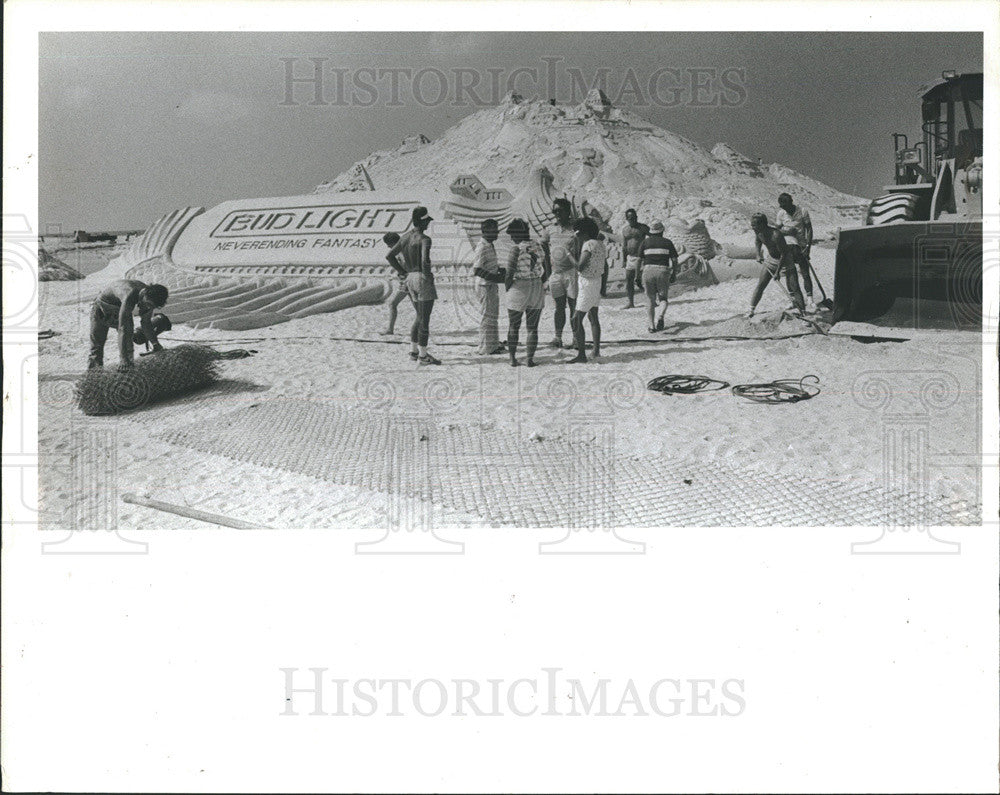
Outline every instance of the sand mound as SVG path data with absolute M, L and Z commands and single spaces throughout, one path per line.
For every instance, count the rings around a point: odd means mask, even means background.
M 868 203 L 779 164 L 763 164 L 721 144 L 710 150 L 656 126 L 634 113 L 593 98 L 578 105 L 551 105 L 543 100 L 526 100 L 511 94 L 500 105 L 470 114 L 433 141 L 418 138 L 392 150 L 375 151 L 340 175 L 317 187 L 317 193 L 371 189 L 419 189 L 424 196 L 430 190 L 439 202 L 453 198 L 448 188 L 458 175 L 474 175 L 485 184 L 519 196 L 534 170 L 544 167 L 552 173 L 556 190 L 585 201 L 616 228 L 621 227 L 625 208 L 636 207 L 643 222 L 679 218 L 705 222 L 720 241 L 746 236 L 748 217 L 757 210 L 775 211 L 777 195 L 787 190 L 810 212 L 818 237 L 855 222 L 858 210 Z
M 826 333 L 830 326 L 826 319 L 819 317 L 799 318 L 785 311 L 760 313 L 751 319 L 741 314 L 725 320 L 688 326 L 671 335 L 679 339 L 773 339 Z
M 50 254 L 45 248 L 38 246 L 39 281 L 65 281 L 82 279 L 83 275 L 59 259 Z

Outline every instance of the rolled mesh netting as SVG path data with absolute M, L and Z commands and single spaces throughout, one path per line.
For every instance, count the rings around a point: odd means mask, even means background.
M 205 345 L 185 344 L 139 359 L 133 368 L 123 372 L 113 368 L 90 369 L 75 386 L 75 399 L 79 408 L 87 415 L 107 415 L 133 410 L 169 398 L 184 395 L 211 384 L 220 376 L 218 362 L 222 357 L 219 352 Z

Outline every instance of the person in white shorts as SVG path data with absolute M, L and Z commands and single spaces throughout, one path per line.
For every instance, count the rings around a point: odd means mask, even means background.
M 625 270 L 625 283 L 628 302 L 625 308 L 634 308 L 634 296 L 636 288 L 642 289 L 640 256 L 639 251 L 642 242 L 649 230 L 646 225 L 638 222 L 636 210 L 630 208 L 625 212 L 626 223 L 621 232 L 623 244 L 622 249 L 623 263 Z
M 541 313 L 544 306 L 544 285 L 547 275 L 544 262 L 544 255 L 539 245 L 530 239 L 528 223 L 522 219 L 514 219 L 508 226 L 507 231 L 514 244 L 508 257 L 505 282 L 508 317 L 508 347 L 511 366 L 519 366 L 516 354 L 522 317 L 526 319 L 527 333 L 526 347 L 527 353 L 527 367 L 535 366 L 534 356 L 537 348 L 538 328 Z
M 583 323 L 585 317 L 589 319 L 594 343 L 593 354 L 596 359 L 600 357 L 601 328 L 599 320 L 598 309 L 601 299 L 601 283 L 607 256 L 607 250 L 604 242 L 599 239 L 600 232 L 595 221 L 587 217 L 575 222 L 574 226 L 580 242 L 580 254 L 576 263 L 578 274 L 578 295 L 573 320 L 574 336 L 578 353 L 566 363 L 587 363 L 585 333 Z
M 550 347 L 562 348 L 562 336 L 567 318 L 567 305 L 571 321 L 574 310 L 577 293 L 577 274 L 574 259 L 578 254 L 578 243 L 573 226 L 571 204 L 566 198 L 558 198 L 553 202 L 552 211 L 557 221 L 554 227 L 545 231 L 541 239 L 541 244 L 546 260 L 546 266 L 550 275 L 548 281 L 548 288 L 555 304 L 554 325 L 556 334 L 549 344 Z
M 657 220 L 650 227 L 650 232 L 640 245 L 640 256 L 644 279 L 645 290 L 648 300 L 648 329 L 650 333 L 664 329 L 664 319 L 669 297 L 669 285 L 676 280 L 678 265 L 678 254 L 671 240 L 664 236 L 664 225 Z M 659 318 L 655 319 L 658 298 L 661 302 L 661 310 Z

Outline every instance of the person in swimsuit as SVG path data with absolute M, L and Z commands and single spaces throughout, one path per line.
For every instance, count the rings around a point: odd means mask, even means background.
M 578 355 L 566 363 L 587 363 L 585 333 L 583 323 L 585 317 L 589 318 L 594 343 L 593 352 L 594 359 L 600 357 L 601 330 L 598 312 L 601 296 L 600 292 L 602 275 L 607 258 L 607 250 L 596 223 L 592 218 L 584 218 L 575 222 L 576 233 L 580 241 L 580 255 L 576 261 L 579 283 L 578 296 L 573 321 L 574 336 Z
M 570 321 L 574 312 L 577 294 L 577 273 L 574 261 L 578 254 L 578 241 L 574 231 L 570 201 L 564 198 L 558 198 L 553 202 L 552 211 L 556 219 L 555 227 L 545 231 L 541 239 L 541 243 L 550 276 L 548 282 L 549 291 L 555 302 L 555 312 L 554 316 L 555 336 L 549 344 L 550 347 L 563 348 L 562 337 L 567 318 L 567 305 Z
M 407 291 L 416 308 L 416 317 L 411 328 L 411 345 L 410 358 L 423 365 L 442 363 L 428 352 L 430 318 L 437 295 L 430 260 L 431 238 L 425 233 L 432 219 L 425 207 L 419 206 L 412 211 L 411 222 L 413 228 L 403 234 L 385 257 L 397 272 L 405 272 Z M 399 260 L 401 254 L 403 261 L 402 265 Z
M 528 367 L 535 366 L 534 356 L 537 348 L 538 328 L 541 313 L 544 306 L 544 283 L 547 279 L 544 254 L 538 244 L 529 239 L 529 228 L 527 222 L 521 219 L 513 219 L 506 229 L 514 244 L 508 258 L 505 282 L 509 326 L 507 340 L 511 366 L 519 366 L 516 354 L 522 317 L 526 318 L 527 334 L 526 348 Z
M 397 289 L 389 304 L 389 320 L 387 330 L 379 333 L 384 336 L 389 336 L 395 334 L 394 329 L 398 313 L 398 305 L 409 297 L 406 287 L 406 272 L 397 272 Z M 388 247 L 392 248 L 399 241 L 400 235 L 390 231 L 383 236 L 383 240 Z
M 159 284 L 147 285 L 140 281 L 128 280 L 118 280 L 109 285 L 92 304 L 90 315 L 90 348 L 88 369 L 103 367 L 104 349 L 109 330 L 113 328 L 118 330 L 120 360 L 119 369 L 124 370 L 134 367 L 134 318 L 138 316 L 144 342 L 152 346 L 152 351 L 161 351 L 162 347 L 157 340 L 157 331 L 152 322 L 153 311 L 164 306 L 168 299 L 168 288 Z
M 623 245 L 622 249 L 626 280 L 626 290 L 628 302 L 625 308 L 634 308 L 634 297 L 636 288 L 642 289 L 639 248 L 649 229 L 646 225 L 638 222 L 636 210 L 629 208 L 625 214 L 627 223 L 622 230 L 622 237 Z
M 751 217 L 751 227 L 756 237 L 755 242 L 759 261 L 763 266 L 759 279 L 752 296 L 750 308 L 747 317 L 752 318 L 764 290 L 771 280 L 779 278 L 784 269 L 788 296 L 792 299 L 794 309 L 800 312 L 804 310 L 805 306 L 799 287 L 791 252 L 782 234 L 776 229 L 768 225 L 767 217 L 762 213 L 757 213 Z

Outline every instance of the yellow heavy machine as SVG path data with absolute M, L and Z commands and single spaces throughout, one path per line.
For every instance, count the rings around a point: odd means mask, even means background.
M 922 111 L 922 138 L 911 148 L 906 134 L 893 133 L 896 184 L 885 187 L 885 194 L 873 200 L 867 212 L 864 226 L 839 230 L 834 289 L 834 320 L 872 320 L 889 312 L 897 298 L 915 299 L 913 323 L 919 325 L 921 301 L 945 302 L 956 320 L 971 322 L 981 314 L 983 242 L 983 73 L 943 72 L 941 79 L 921 89 Z

